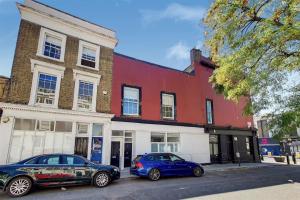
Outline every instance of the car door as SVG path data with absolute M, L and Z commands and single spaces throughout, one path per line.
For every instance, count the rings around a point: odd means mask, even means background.
M 92 177 L 92 170 L 91 163 L 79 156 L 73 155 L 64 155 L 62 156 L 63 164 L 63 168 L 65 179 L 64 178 L 64 183 L 68 184 L 79 183 L 83 183 L 90 182 Z
M 157 154 L 156 159 L 158 163 L 158 167 L 160 171 L 162 176 L 170 176 L 174 175 L 174 164 L 170 159 L 169 155 L 167 154 L 160 154 L 162 155 L 158 155 Z
M 172 161 L 174 169 L 173 173 L 175 174 L 173 175 L 186 175 L 191 174 L 191 170 L 192 170 L 189 166 L 184 159 L 180 158 L 180 157 L 173 154 L 170 154 L 170 160 Z
M 64 176 L 63 171 L 61 165 L 61 156 L 59 155 L 45 155 L 47 156 L 42 156 L 37 159 L 36 164 L 32 165 L 32 172 L 37 184 L 45 186 L 56 185 L 60 185 L 63 180 Z

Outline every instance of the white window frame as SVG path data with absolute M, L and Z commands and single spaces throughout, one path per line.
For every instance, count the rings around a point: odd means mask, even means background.
M 141 96 L 140 92 L 141 93 L 139 88 L 135 87 L 128 86 L 124 86 L 123 88 L 122 105 L 122 115 L 127 116 L 139 116 L 140 114 L 140 102 L 141 104 L 140 99 L 141 99 L 140 94 Z M 137 113 L 135 114 L 125 113 L 124 110 L 124 101 L 125 91 L 127 87 L 130 90 L 137 90 L 138 94 L 138 98 L 137 101 L 138 99 L 137 108 Z
M 79 46 L 77 62 L 77 66 L 93 70 L 95 70 L 99 71 L 100 55 L 100 47 L 101 46 L 97 45 L 80 40 L 79 42 Z M 95 64 L 95 68 L 94 68 L 87 66 L 81 64 L 82 53 L 83 51 L 83 47 L 84 47 L 95 50 L 96 51 Z
M 151 132 L 150 139 L 151 146 L 150 148 L 152 153 L 180 153 L 181 152 L 180 148 L 181 144 L 181 135 L 180 133 L 160 132 Z M 151 141 L 152 135 L 153 134 L 160 134 L 164 136 L 164 141 L 162 142 L 153 142 Z M 179 140 L 179 142 L 168 142 L 167 140 L 169 135 L 173 135 L 174 134 L 178 134 Z M 174 152 L 168 151 L 168 144 L 175 144 L 179 145 L 177 147 L 177 151 L 172 151 Z M 158 146 L 158 151 L 156 152 L 152 152 L 152 144 L 157 144 Z M 159 150 L 159 146 L 160 144 L 164 144 L 164 151 L 162 152 Z
M 31 89 L 30 97 L 28 105 L 35 106 L 58 108 L 58 104 L 60 88 L 61 80 L 62 79 L 64 75 L 65 67 L 48 63 L 32 59 L 31 60 L 31 70 L 33 74 L 32 84 Z M 55 91 L 55 97 L 54 104 L 48 104 L 36 103 L 36 99 L 38 86 L 39 80 L 39 74 L 41 73 L 57 77 L 57 79 Z
M 62 62 L 64 62 L 64 57 L 65 53 L 66 43 L 67 36 L 63 34 L 55 32 L 55 31 L 50 30 L 43 27 L 42 27 L 40 31 L 40 33 L 38 45 L 37 53 L 36 55 L 41 57 L 57 61 Z M 44 43 L 47 35 L 61 39 L 62 43 L 61 44 L 61 50 L 60 59 L 53 58 L 48 56 L 45 56 L 43 51 L 44 47 Z
M 162 92 L 162 96 L 161 99 L 162 97 L 161 104 L 162 112 L 162 118 L 165 119 L 174 120 L 175 118 L 175 94 L 163 93 Z M 164 106 L 163 101 L 164 96 L 172 96 L 173 100 L 172 111 L 172 117 L 169 117 L 163 116 L 164 115 L 163 110 L 163 104 Z
M 85 111 L 96 112 L 97 90 L 98 86 L 100 82 L 101 76 L 101 75 L 91 73 L 83 71 L 77 70 L 73 70 L 73 77 L 75 82 L 73 104 L 73 110 L 81 111 Z M 92 104 L 91 109 L 86 109 L 78 108 L 78 104 L 79 86 L 80 81 L 88 82 L 93 84 L 93 91 Z

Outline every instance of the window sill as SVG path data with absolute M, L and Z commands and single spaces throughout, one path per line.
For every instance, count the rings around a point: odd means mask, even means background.
M 166 121 L 175 122 L 178 121 L 174 118 L 161 118 L 161 120 Z
M 57 110 L 58 106 L 57 105 L 51 104 L 45 104 L 39 103 L 35 103 L 33 104 L 29 105 L 31 104 L 28 105 L 38 107 L 52 108 L 56 108 Z
M 126 118 L 141 118 L 141 115 L 123 115 L 125 114 L 121 115 L 121 117 Z
M 90 112 L 95 113 L 96 111 L 96 110 L 82 109 L 78 108 L 74 108 L 71 110 L 82 112 Z
M 79 63 L 77 63 L 76 66 L 87 69 L 97 71 L 99 71 L 99 66 L 98 68 L 96 67 L 94 68 L 82 65 Z
M 63 57 L 62 59 L 57 59 L 47 56 L 46 56 L 42 54 L 38 53 L 39 54 L 35 54 L 39 57 L 40 57 L 55 61 L 63 63 L 64 61 Z

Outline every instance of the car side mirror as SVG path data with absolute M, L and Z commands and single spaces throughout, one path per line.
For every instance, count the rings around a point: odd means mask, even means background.
M 85 162 L 84 165 L 87 166 L 89 165 L 89 162 Z

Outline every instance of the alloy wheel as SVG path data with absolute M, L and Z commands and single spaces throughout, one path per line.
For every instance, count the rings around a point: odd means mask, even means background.
M 9 195 L 14 197 L 21 196 L 22 196 L 28 193 L 31 188 L 31 182 L 28 178 L 22 177 L 23 178 L 18 178 L 12 181 L 9 186 Z
M 194 176 L 198 177 L 202 176 L 203 173 L 201 168 L 199 167 L 195 167 L 193 170 Z
M 109 178 L 108 174 L 106 173 L 98 173 L 98 175 L 96 177 L 95 182 L 98 187 L 103 187 L 107 185 L 108 185 L 110 179 Z
M 160 176 L 160 171 L 157 169 L 152 169 L 150 172 L 150 176 L 149 176 L 151 180 L 155 181 L 158 180 L 159 180 Z

